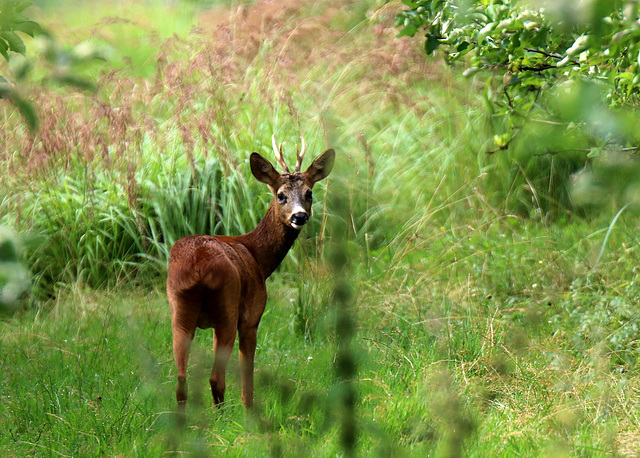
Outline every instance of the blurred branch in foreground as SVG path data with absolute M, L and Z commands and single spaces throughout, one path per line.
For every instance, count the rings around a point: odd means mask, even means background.
M 97 88 L 91 79 L 82 76 L 82 67 L 88 62 L 96 59 L 105 60 L 106 52 L 90 42 L 83 42 L 68 50 L 63 50 L 52 36 L 36 22 L 31 20 L 26 13 L 32 3 L 13 0 L 0 0 L 0 53 L 8 63 L 8 74 L 0 74 L 0 98 L 8 101 L 17 108 L 31 132 L 37 131 L 39 124 L 37 111 L 24 93 L 30 91 L 25 83 L 32 74 L 37 73 L 37 85 L 51 81 L 57 84 L 94 92 Z M 44 63 L 44 71 L 34 71 L 34 63 L 37 59 L 27 53 L 27 46 L 23 40 L 26 36 L 31 37 L 35 48 Z
M 16 235 L 4 227 L 0 226 L 0 311 L 14 307 L 17 301 L 29 290 L 30 286 L 29 274 L 20 261 L 19 257 L 20 251 L 20 245 Z

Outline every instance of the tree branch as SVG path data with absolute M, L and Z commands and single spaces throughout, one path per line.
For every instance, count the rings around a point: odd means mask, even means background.
M 557 54 L 551 53 L 541 50 L 533 48 L 525 47 L 524 49 L 527 51 L 541 54 L 547 57 L 558 59 L 560 60 L 564 58 L 564 56 Z M 576 65 L 579 65 L 579 62 L 575 60 L 568 61 Z

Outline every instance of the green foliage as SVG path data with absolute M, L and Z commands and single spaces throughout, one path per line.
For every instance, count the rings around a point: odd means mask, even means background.
M 98 49 L 90 42 L 82 43 L 69 51 L 63 51 L 51 35 L 41 28 L 39 24 L 29 19 L 24 13 L 31 3 L 14 0 L 1 0 L 0 5 L 0 53 L 9 62 L 13 82 L 9 82 L 4 76 L 0 75 L 0 99 L 5 99 L 14 104 L 18 109 L 31 132 L 37 131 L 39 124 L 38 115 L 31 101 L 22 93 L 30 91 L 20 86 L 25 86 L 29 77 L 35 72 L 33 59 L 27 57 L 27 49 L 20 33 L 35 38 L 36 46 L 41 52 L 45 65 L 46 76 L 38 75 L 44 81 L 50 80 L 57 84 L 71 86 L 77 89 L 95 91 L 95 84 L 89 79 L 82 76 L 82 72 L 87 63 L 95 59 L 104 59 L 104 51 Z
M 463 73 L 467 77 L 486 75 L 485 95 L 489 125 L 494 144 L 485 148 L 485 153 L 492 154 L 507 150 L 510 164 L 508 186 L 529 188 L 528 194 L 535 194 L 544 201 L 543 210 L 571 206 L 567 185 L 569 176 L 591 162 L 593 158 L 612 150 L 636 151 L 640 140 L 636 126 L 640 120 L 635 110 L 640 104 L 640 49 L 637 2 L 608 1 L 580 2 L 566 1 L 537 3 L 510 1 L 456 1 L 406 0 L 409 9 L 397 15 L 397 25 L 401 27 L 400 35 L 415 35 L 420 30 L 426 32 L 425 50 L 429 54 L 439 49 L 448 63 L 462 62 L 468 67 Z M 528 197 L 516 197 L 522 202 Z M 517 181 L 513 175 L 522 175 Z
M 167 151 L 161 160 L 174 162 L 174 168 L 169 168 L 156 156 L 150 157 L 136 175 L 127 177 L 128 182 L 120 179 L 118 170 L 91 169 L 77 164 L 70 173 L 60 176 L 53 174 L 37 187 L 25 192 L 22 200 L 11 206 L 6 200 L 0 209 L 10 215 L 28 215 L 28 226 L 20 228 L 41 241 L 28 247 L 26 256 L 34 276 L 35 292 L 39 298 L 55 297 L 59 288 L 78 283 L 96 287 L 110 286 L 141 274 L 147 276 L 165 272 L 169 249 L 178 238 L 192 234 L 244 233 L 253 228 L 261 218 L 260 209 L 251 209 L 256 183 L 249 184 L 242 176 L 228 168 L 223 170 L 219 161 L 210 161 L 203 166 L 190 169 L 177 148 L 172 159 Z
M 28 19 L 23 13 L 32 3 L 26 2 L 21 2 L 14 0 L 3 0 L 0 3 L 0 54 L 9 62 L 10 55 L 15 53 L 25 55 L 26 49 L 24 42 L 17 32 L 28 35 L 32 37 L 42 32 L 40 26 L 35 22 Z M 37 117 L 32 105 L 21 96 L 9 83 L 6 78 L 0 75 L 0 99 L 6 99 L 13 103 L 19 110 L 28 126 L 32 131 L 36 129 L 38 125 Z M 24 77 L 24 69 L 17 73 L 18 78 Z
M 16 32 L 20 32 L 32 37 L 41 32 L 40 26 L 22 13 L 32 4 L 29 2 L 21 2 L 14 0 L 3 0 L 0 4 L 0 52 L 6 60 L 9 60 L 9 53 L 14 53 L 25 54 L 26 50 L 24 42 Z

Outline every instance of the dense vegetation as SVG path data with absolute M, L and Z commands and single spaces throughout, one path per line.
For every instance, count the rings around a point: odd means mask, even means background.
M 0 254 L 23 262 L 30 273 L 31 291 L 18 306 L 4 311 L 0 323 L 0 455 L 102 455 L 157 456 L 166 451 L 204 455 L 393 455 L 440 456 L 633 455 L 638 453 L 640 404 L 637 218 L 632 205 L 621 211 L 621 196 L 607 195 L 577 217 L 569 204 L 550 205 L 530 177 L 536 165 L 513 172 L 511 155 L 487 153 L 487 140 L 496 135 L 482 95 L 491 86 L 424 56 L 423 41 L 397 37 L 396 17 L 406 6 L 398 2 L 259 1 L 203 8 L 200 3 L 163 2 L 41 3 L 29 15 L 55 36 L 55 42 L 24 39 L 31 70 L 19 84 L 39 115 L 40 128 L 34 136 L 13 104 L 0 104 L 1 223 L 21 235 L 18 243 L 0 241 Z M 212 412 L 207 378 L 211 367 L 211 333 L 197 333 L 190 368 L 192 397 L 186 429 L 177 428 L 173 418 L 175 382 L 168 309 L 163 290 L 167 251 L 177 238 L 192 233 L 241 234 L 257 224 L 272 196 L 249 175 L 248 155 L 255 150 L 271 158 L 270 136 L 293 145 L 301 129 L 312 156 L 332 146 L 338 154 L 332 177 L 318 186 L 314 217 L 279 271 L 269 280 L 269 303 L 258 334 L 256 408 L 245 414 L 240 401 L 236 356 L 231 358 L 226 408 Z M 49 43 L 60 43 L 58 52 L 100 56 L 72 73 L 95 83 L 95 93 L 41 83 L 50 70 Z M 0 68 L 12 82 L 12 64 Z
M 460 71 L 466 76 L 486 79 L 484 96 L 488 118 L 487 140 L 483 151 L 489 154 L 500 153 L 511 166 L 508 179 L 501 189 L 503 195 L 520 174 L 519 183 L 527 181 L 537 193 L 542 209 L 551 216 L 562 210 L 576 211 L 575 205 L 599 200 L 598 192 L 586 192 L 571 196 L 567 184 L 571 175 L 585 167 L 581 178 L 583 191 L 588 191 L 591 183 L 604 181 L 616 192 L 624 194 L 629 181 L 622 180 L 611 186 L 611 162 L 626 160 L 632 184 L 638 180 L 637 165 L 628 155 L 637 153 L 640 136 L 637 108 L 640 101 L 640 31 L 637 2 L 601 0 L 578 2 L 561 0 L 552 2 L 505 0 L 486 1 L 404 0 L 407 9 L 398 14 L 396 24 L 402 28 L 400 35 L 425 34 L 425 51 L 429 54 L 439 51 L 448 64 L 461 64 Z M 516 194 L 520 201 L 511 206 L 520 210 L 531 207 Z M 598 171 L 595 176 L 590 172 L 593 165 Z

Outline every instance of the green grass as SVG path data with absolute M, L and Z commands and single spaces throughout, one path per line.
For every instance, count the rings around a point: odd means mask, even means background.
M 479 86 L 424 56 L 418 42 L 394 39 L 393 6 L 372 1 L 336 8 L 324 2 L 297 2 L 270 9 L 269 2 L 255 2 L 229 22 L 229 7 L 204 14 L 182 2 L 168 11 L 161 1 L 119 5 L 116 12 L 130 21 L 106 27 L 101 18 L 113 3 L 73 8 L 63 3 L 49 24 L 73 45 L 94 33 L 134 64 L 122 65 L 119 57 L 90 69 L 98 79 L 97 94 L 79 94 L 65 88 L 25 86 L 41 116 L 42 132 L 32 141 L 18 115 L 6 104 L 0 110 L 3 173 L 0 185 L 0 221 L 23 234 L 24 263 L 31 272 L 32 292 L 17 308 L 3 310 L 0 320 L 0 429 L 0 456 L 156 456 L 166 453 L 245 456 L 349 455 L 355 437 L 354 455 L 405 456 L 600 456 L 637 454 L 640 391 L 637 216 L 630 207 L 612 224 L 619 208 L 614 200 L 592 216 L 579 218 L 564 210 L 547 218 L 546 205 L 526 181 L 528 169 L 516 177 L 502 156 L 481 154 L 487 133 Z M 240 234 L 251 229 L 262 216 L 272 196 L 249 175 L 248 155 L 255 150 L 269 157 L 271 133 L 286 144 L 289 159 L 301 129 L 313 156 L 332 146 L 338 153 L 332 176 L 316 188 L 313 219 L 269 284 L 269 302 L 258 333 L 256 408 L 247 414 L 241 406 L 236 354 L 230 360 L 226 408 L 214 411 L 207 380 L 212 366 L 211 331 L 197 333 L 189 368 L 190 398 L 186 428 L 180 430 L 173 415 L 176 374 L 172 358 L 169 311 L 163 287 L 168 249 L 179 237 L 196 233 Z M 348 255 L 346 264 L 337 263 L 336 249 Z
M 255 411 L 246 416 L 241 405 L 236 357 L 230 364 L 228 403 L 224 410 L 212 412 L 208 380 L 211 363 L 211 332 L 198 332 L 190 365 L 191 393 L 188 427 L 181 433 L 173 421 L 175 371 L 171 358 L 168 307 L 162 290 L 119 292 L 78 290 L 59 300 L 54 309 L 31 309 L 3 321 L 3 422 L 8 428 L 2 443 L 3 454 L 120 454 L 150 456 L 166 450 L 203 450 L 241 455 L 264 454 L 279 448 L 286 454 L 312 450 L 323 455 L 339 453 L 340 387 L 332 363 L 336 346 L 331 318 L 326 315 L 309 338 L 297 330 L 295 303 L 287 299 L 298 294 L 296 275 L 283 275 L 270 285 L 271 298 L 259 332 Z M 572 297 L 548 305 L 535 297 L 513 299 L 507 304 L 465 290 L 467 298 L 431 300 L 428 310 L 413 311 L 399 303 L 386 309 L 370 289 L 380 289 L 377 279 L 369 279 L 355 268 L 357 299 L 356 332 L 352 344 L 359 370 L 354 383 L 357 400 L 358 453 L 444 453 L 465 438 L 464 453 L 479 456 L 520 453 L 538 455 L 557 447 L 588 454 L 606 454 L 621 448 L 616 440 L 633 434 L 637 417 L 637 374 L 632 365 L 621 365 L 599 337 L 588 335 L 572 322 Z M 597 300 L 582 291 L 581 301 Z M 385 298 L 397 297 L 390 291 L 384 291 Z

